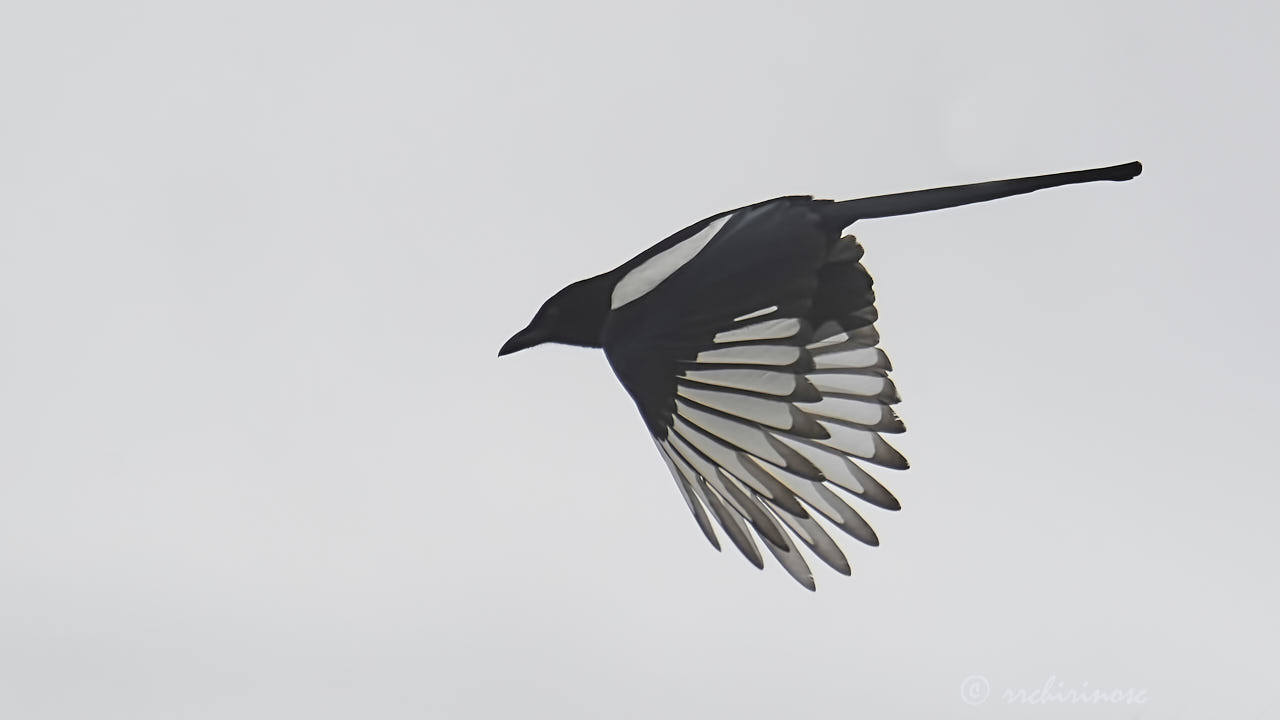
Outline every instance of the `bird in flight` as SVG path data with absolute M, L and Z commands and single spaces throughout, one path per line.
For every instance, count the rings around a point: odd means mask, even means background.
M 863 248 L 845 229 L 858 220 L 916 213 L 987 201 L 1066 184 L 1128 180 L 1141 173 L 1141 164 L 1134 162 L 1110 167 L 910 192 L 837 202 L 804 196 L 781 197 L 713 215 L 674 234 L 609 272 L 568 285 L 545 302 L 528 325 L 502 345 L 500 356 L 548 342 L 600 348 L 634 402 L 700 530 L 718 551 L 720 544 L 712 519 L 751 563 L 763 569 L 764 561 L 755 537 L 791 576 L 811 591 L 817 587 L 799 545 L 843 575 L 851 572 L 845 555 L 816 516 L 865 544 L 878 545 L 876 533 L 846 500 L 851 496 L 881 508 L 899 510 L 899 501 L 863 468 L 866 464 L 895 469 L 907 469 L 907 460 L 881 436 L 906 430 L 891 406 L 901 399 L 889 375 L 891 364 L 879 344 L 871 277 L 862 264 Z

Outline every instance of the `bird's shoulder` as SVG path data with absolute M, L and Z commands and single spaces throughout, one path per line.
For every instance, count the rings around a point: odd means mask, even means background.
M 740 324 L 737 319 L 767 312 L 777 316 L 802 317 L 810 307 L 819 283 L 819 272 L 838 233 L 824 225 L 819 202 L 808 196 L 783 196 L 718 213 L 682 229 L 616 271 L 610 310 L 602 331 L 602 347 L 618 377 L 635 398 L 648 419 L 656 420 L 666 414 L 677 361 L 691 358 L 714 345 L 714 337 Z
M 719 212 L 701 219 L 673 233 L 634 256 L 613 270 L 611 274 L 620 277 L 628 271 L 642 264 L 651 258 L 665 251 L 672 249 L 718 220 L 728 217 L 737 217 L 736 226 L 745 226 L 750 220 L 757 219 L 768 211 L 775 211 L 787 208 L 802 208 L 829 203 L 827 200 L 816 200 L 810 195 L 788 195 L 780 196 Z

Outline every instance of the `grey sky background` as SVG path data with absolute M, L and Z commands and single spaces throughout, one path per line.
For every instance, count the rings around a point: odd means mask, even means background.
M 757 3 L 220 3 L 9 3 L 0 18 L 0 718 L 926 717 L 1274 717 L 1277 627 L 1277 338 L 1275 7 L 1260 3 Z M 552 346 L 497 360 L 496 349 L 561 285 L 610 269 L 675 230 L 720 210 L 787 193 L 844 198 L 1134 161 L 1147 168 L 1138 180 L 1063 188 L 983 205 L 859 224 L 909 432 L 899 442 L 914 468 L 879 475 L 905 504 L 901 513 L 866 510 L 883 546 L 850 548 L 851 579 L 817 567 L 818 593 L 806 593 L 774 565 L 761 572 L 702 539 L 631 403 L 598 352 Z M 1055 681 L 1067 688 L 1143 691 L 1144 705 L 1011 705 L 1000 694 Z M 960 685 L 977 674 L 991 687 L 986 703 L 966 704 Z

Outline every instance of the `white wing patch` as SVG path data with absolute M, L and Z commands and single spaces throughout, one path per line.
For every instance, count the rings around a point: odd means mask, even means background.
M 898 501 L 859 465 L 863 461 L 891 468 L 906 468 L 906 460 L 879 435 L 905 430 L 890 406 L 899 401 L 887 356 L 876 346 L 879 337 L 867 316 L 849 316 L 845 329 L 833 324 L 815 330 L 796 317 L 760 319 L 778 310 L 774 306 L 734 319 L 755 321 L 716 333 L 712 343 L 728 346 L 703 350 L 681 364 L 675 377 L 674 409 L 666 437 L 658 440 L 659 448 L 698 524 L 718 549 L 718 543 L 711 526 L 712 517 L 753 565 L 763 563 L 757 539 L 797 581 L 812 590 L 814 579 L 799 551 L 800 544 L 840 573 L 849 574 L 849 562 L 817 517 L 864 543 L 879 544 L 873 529 L 845 500 L 852 495 L 881 508 L 898 509 Z
M 730 213 L 714 220 L 691 237 L 668 249 L 658 253 L 627 273 L 617 284 L 612 292 L 611 309 L 617 309 L 648 293 L 696 256 L 724 226 L 734 214 Z
M 785 460 L 774 447 L 769 444 L 769 435 L 758 427 L 742 424 L 692 407 L 677 399 L 676 406 L 678 414 L 715 436 L 727 441 L 757 457 L 778 465 L 785 465 Z
M 715 369 L 711 370 L 689 370 L 684 373 L 684 378 L 701 383 L 745 390 L 771 395 L 786 396 L 794 392 L 800 380 L 796 375 L 790 373 L 766 370 L 746 369 Z
M 878 437 L 872 431 L 857 429 L 831 422 L 819 422 L 829 432 L 831 437 L 823 443 L 827 446 L 843 452 L 849 455 L 865 459 L 874 458 L 876 451 L 876 441 Z
M 746 320 L 764 316 L 772 313 L 778 310 L 778 306 L 774 305 L 734 318 L 734 322 L 741 322 Z
M 823 397 L 820 401 L 813 403 L 804 403 L 799 406 L 808 413 L 870 427 L 876 427 L 889 420 L 886 416 L 887 406 L 875 402 L 871 402 L 842 397 Z
M 782 318 L 762 322 L 718 333 L 713 337 L 713 342 L 717 344 L 736 342 L 788 338 L 794 336 L 802 327 L 801 320 L 794 318 Z
M 802 356 L 802 349 L 794 346 L 776 345 L 751 345 L 703 351 L 696 356 L 696 362 L 710 364 L 741 364 L 775 366 L 785 366 L 796 362 Z
M 793 419 L 792 408 L 788 403 L 729 392 L 678 385 L 677 394 L 705 406 L 733 416 L 771 427 L 786 430 L 793 428 Z
M 860 369 L 865 368 L 879 368 L 883 363 L 883 353 L 878 348 L 868 347 L 817 355 L 813 358 L 817 369 L 842 368 Z
M 875 375 L 866 375 L 847 373 L 816 373 L 806 376 L 811 383 L 818 391 L 826 393 L 839 393 L 863 396 L 876 396 L 885 390 L 889 383 L 886 377 Z

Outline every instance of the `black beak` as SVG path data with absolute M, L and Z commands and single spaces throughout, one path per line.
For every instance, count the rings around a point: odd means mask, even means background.
M 546 335 L 541 329 L 530 326 L 522 330 L 509 339 L 498 352 L 499 357 L 538 345 L 544 342 L 548 339 Z

